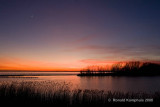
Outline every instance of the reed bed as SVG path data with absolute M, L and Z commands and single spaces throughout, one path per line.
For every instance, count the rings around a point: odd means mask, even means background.
M 139 92 L 135 93 L 131 92 L 123 93 L 125 92 L 115 92 L 102 90 L 98 90 L 78 89 L 72 89 L 70 88 L 70 84 L 63 82 L 64 83 L 51 82 L 49 83 L 53 84 L 48 87 L 49 86 L 41 85 L 47 82 L 41 82 L 43 83 L 37 82 L 38 83 L 30 82 L 23 82 L 19 83 L 14 82 L 10 83 L 1 83 L 0 86 L 0 103 L 3 104 L 8 105 L 6 104 L 19 105 L 46 105 L 63 106 L 67 107 L 74 106 L 80 106 L 78 107 L 85 106 L 105 106 L 113 104 L 119 104 L 112 101 L 113 98 L 120 99 L 142 99 L 151 98 L 155 101 L 151 102 L 152 103 L 158 103 L 160 100 L 160 92 L 150 93 Z M 151 103 L 146 103 L 146 104 L 150 104 Z M 124 104 L 122 103 L 118 102 L 121 104 Z M 108 100 L 111 99 L 111 101 Z M 132 103 L 127 103 L 130 104 Z

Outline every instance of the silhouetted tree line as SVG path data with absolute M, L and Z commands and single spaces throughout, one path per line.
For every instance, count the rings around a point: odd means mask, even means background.
M 96 69 L 92 69 L 92 67 L 85 69 L 82 70 L 79 75 L 160 75 L 160 64 L 148 62 L 132 61 L 134 62 L 125 62 L 127 63 L 121 62 L 117 63 L 112 65 L 112 66 L 110 70 L 103 68 L 100 67 L 95 70 Z

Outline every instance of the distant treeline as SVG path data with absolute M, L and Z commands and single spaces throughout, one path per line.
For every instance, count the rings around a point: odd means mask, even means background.
M 160 75 L 160 64 L 155 63 L 147 62 L 133 61 L 135 62 L 125 62 L 127 63 L 121 62 L 117 63 L 112 65 L 111 69 L 109 70 L 107 67 L 106 69 L 103 67 L 97 67 L 96 69 L 90 68 L 92 67 L 85 69 L 84 69 L 79 72 L 81 73 L 77 75 L 79 76 L 93 76 L 91 75 L 99 76 L 97 75 L 101 76 L 106 75 L 106 76 L 110 75 L 115 76 L 127 75 L 132 76 L 144 75 L 149 76 L 156 75 Z

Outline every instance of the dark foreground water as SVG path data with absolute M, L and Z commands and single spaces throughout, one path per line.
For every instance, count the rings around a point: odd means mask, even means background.
M 77 72 L 0 72 L 0 83 L 20 82 L 24 82 L 41 83 L 41 88 L 42 87 L 46 87 L 46 85 L 50 87 L 48 88 L 52 88 L 51 83 L 52 82 L 65 83 L 69 84 L 69 87 L 73 89 L 94 89 L 112 91 L 133 92 L 151 92 L 160 91 L 160 76 L 142 77 L 125 77 L 127 76 L 117 77 L 108 76 L 100 77 L 83 77 L 75 76 L 79 73 Z M 40 85 L 40 84 L 37 84 L 37 86 Z

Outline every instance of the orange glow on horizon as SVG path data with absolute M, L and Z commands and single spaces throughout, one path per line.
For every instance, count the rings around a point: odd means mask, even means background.
M 17 63 L 17 65 L 15 64 L 11 65 L 13 64 L 9 64 L 8 66 L 4 65 L 6 66 L 0 66 L 0 70 L 13 70 L 17 71 L 15 70 L 19 71 L 17 70 L 24 71 L 79 71 L 87 67 L 93 65 L 91 64 L 85 66 L 79 67 L 51 67 L 43 66 L 39 65 L 41 66 L 35 66 L 37 67 L 31 66 L 31 65 L 27 67 L 22 65 L 18 65 Z M 106 65 L 110 66 L 114 64 L 113 62 L 109 62 L 111 63 L 102 64 L 94 63 L 96 64 L 92 66 L 106 66 Z
M 74 65 L 74 63 L 69 63 L 70 65 L 69 67 L 67 64 L 63 63 L 47 62 L 37 61 L 27 60 L 15 58 L 0 58 L 1 62 L 0 63 L 0 70 L 18 70 L 33 71 L 79 71 L 81 68 Z
M 89 60 L 82 61 L 82 60 L 75 62 L 68 62 L 67 64 L 62 62 L 61 63 L 49 62 L 51 63 L 47 62 L 33 61 L 24 60 L 15 58 L 15 59 L 9 58 L 11 59 L 5 58 L 0 58 L 1 62 L 0 63 L 0 70 L 14 70 L 31 71 L 79 71 L 89 66 L 93 65 L 102 66 L 107 65 L 111 65 L 115 63 L 115 62 L 111 61 L 113 62 L 102 61 L 101 63 L 101 61 Z
M 112 61 L 103 60 L 93 59 L 77 60 L 78 61 L 74 60 L 69 62 L 69 61 L 63 62 L 65 61 L 57 62 L 48 62 L 42 61 L 26 60 L 18 58 L 0 58 L 0 68 L 1 72 L 3 70 L 15 70 L 19 71 L 17 70 L 26 71 L 79 71 L 88 67 L 93 67 L 93 68 L 98 66 L 100 67 L 104 67 L 102 68 L 107 67 L 105 68 L 109 69 L 111 68 L 113 64 L 119 63 L 121 61 Z M 122 61 L 121 62 L 125 63 L 129 61 L 127 61 Z M 143 61 L 141 62 L 145 62 L 147 61 Z M 149 61 L 152 62 L 154 61 Z

